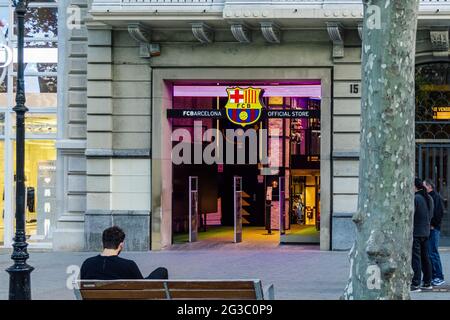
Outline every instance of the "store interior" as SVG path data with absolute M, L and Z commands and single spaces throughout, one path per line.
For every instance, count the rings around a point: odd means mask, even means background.
M 268 136 L 266 140 L 269 157 L 278 157 L 279 169 L 271 174 L 264 174 L 265 164 L 228 164 L 173 164 L 172 229 L 172 243 L 181 244 L 189 241 L 189 206 L 188 183 L 190 176 L 198 177 L 199 226 L 198 233 L 198 242 L 232 242 L 234 238 L 233 176 L 242 177 L 242 232 L 243 242 L 264 243 L 287 243 L 318 244 L 320 240 L 320 118 L 279 119 L 269 118 L 248 126 L 243 130 L 254 129 L 260 133 L 262 128 L 267 130 Z M 256 83 L 239 83 L 240 87 L 264 87 L 263 104 L 268 110 L 320 110 L 320 83 L 303 83 L 288 84 Z M 220 83 L 223 93 L 215 86 L 204 84 L 174 86 L 173 109 L 223 109 L 229 100 L 225 88 L 236 84 Z M 194 136 L 196 127 L 201 120 L 201 135 L 208 129 L 214 129 L 223 134 L 226 140 L 225 130 L 230 129 L 238 129 L 243 127 L 231 123 L 228 119 L 214 119 L 172 118 L 171 122 L 173 131 L 182 128 Z M 204 150 L 213 140 L 197 142 L 191 140 L 192 150 Z M 280 218 L 280 196 L 284 198 L 284 218 Z M 285 191 L 280 193 L 279 182 L 280 176 L 285 179 Z M 245 145 L 247 156 L 252 146 Z M 227 150 L 222 150 L 225 160 Z M 173 147 L 181 142 L 173 141 Z M 235 148 L 241 148 L 235 140 Z M 280 221 L 284 222 L 280 230 Z M 267 199 L 270 189 L 270 200 Z
M 25 216 L 26 220 L 26 231 L 27 239 L 31 242 L 44 240 L 50 236 L 51 220 L 50 216 L 56 208 L 54 182 L 56 169 L 55 166 L 56 155 L 55 140 L 26 140 L 25 147 L 25 178 L 26 202 L 25 206 L 26 210 Z M 5 177 L 4 158 L 4 141 L 0 141 L 1 154 L 2 160 L 0 164 L 0 184 L 2 188 L 2 197 L 0 203 L 0 209 L 2 213 L 0 221 L 0 234 L 1 244 L 3 244 L 5 223 L 4 218 L 5 203 L 4 194 L 4 181 Z M 15 170 L 15 141 L 13 141 L 13 165 Z M 12 203 L 13 212 L 15 212 L 14 205 L 15 200 L 13 196 Z M 47 219 L 42 218 L 47 217 Z

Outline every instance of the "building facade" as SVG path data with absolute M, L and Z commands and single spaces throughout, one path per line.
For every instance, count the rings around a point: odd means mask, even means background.
M 49 230 L 49 238 L 54 250 L 97 250 L 101 245 L 101 233 L 105 227 L 117 224 L 127 232 L 126 250 L 161 250 L 183 240 L 192 227 L 189 216 L 190 192 L 198 189 L 199 233 L 199 240 L 217 239 L 212 229 L 232 233 L 237 227 L 233 217 L 236 188 L 241 189 L 244 232 L 242 241 L 259 241 L 258 228 L 279 236 L 275 242 L 319 243 L 322 250 L 346 250 L 351 247 L 355 231 L 351 218 L 357 209 L 360 133 L 362 3 L 350 0 L 284 1 L 198 0 L 168 1 L 93 0 L 65 0 L 59 2 L 58 59 L 58 96 L 56 154 L 56 211 Z M 437 1 L 421 1 L 416 56 L 418 85 L 416 95 L 417 174 L 423 178 L 433 178 L 446 202 L 443 235 L 450 236 L 450 221 L 448 217 L 450 128 L 448 115 L 450 85 L 449 52 L 450 3 Z M 180 140 L 174 138 L 174 132 L 193 133 L 192 158 L 204 149 L 211 139 L 196 144 L 195 137 L 198 127 L 201 137 L 208 128 L 219 133 L 244 127 L 238 118 L 215 116 L 210 110 L 225 110 L 236 99 L 232 94 L 249 94 L 252 87 L 259 96 L 256 101 L 268 111 L 252 128 L 271 151 L 269 157 L 280 156 L 279 171 L 271 172 L 260 160 L 253 164 L 205 163 L 174 163 L 173 149 Z M 207 116 L 187 116 L 183 111 L 208 110 Z M 311 114 L 299 120 L 292 116 L 297 110 Z M 288 116 L 270 117 L 271 111 L 285 111 Z M 242 177 L 241 184 L 234 185 L 234 176 Z

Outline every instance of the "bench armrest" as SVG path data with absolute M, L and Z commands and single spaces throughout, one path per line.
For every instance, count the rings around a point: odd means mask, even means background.
M 264 288 L 263 293 L 264 291 L 264 299 L 267 300 L 275 300 L 274 285 L 272 284 Z

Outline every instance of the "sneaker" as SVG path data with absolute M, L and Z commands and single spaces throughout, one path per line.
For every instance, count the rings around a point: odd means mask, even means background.
M 436 278 L 436 279 L 433 280 L 432 283 L 433 286 L 440 286 L 444 284 L 445 284 L 445 280 Z
M 418 286 L 411 285 L 410 290 L 412 292 L 421 292 L 421 288 Z
M 427 283 L 425 284 L 426 283 L 422 284 L 420 288 L 426 290 L 432 290 L 433 288 L 431 284 L 432 283 Z

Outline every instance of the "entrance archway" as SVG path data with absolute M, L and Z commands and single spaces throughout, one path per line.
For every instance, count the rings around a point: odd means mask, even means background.
M 198 228 L 199 240 L 211 242 L 227 243 L 233 240 L 233 224 L 236 232 L 236 220 L 243 228 L 243 241 L 256 244 L 267 243 L 283 243 L 320 244 L 320 121 L 321 86 L 319 81 L 299 80 L 292 82 L 242 81 L 205 83 L 192 80 L 189 84 L 176 82 L 173 86 L 173 108 L 168 115 L 171 119 L 173 155 L 172 230 L 174 243 L 185 243 L 192 232 L 197 233 L 197 229 L 191 231 L 191 216 L 188 212 L 188 177 L 197 176 L 199 181 L 198 202 Z M 232 187 L 237 176 L 241 181 L 241 208 L 236 212 L 235 195 Z M 240 95 L 244 108 L 232 103 Z M 247 115 L 258 112 L 262 113 L 253 119 Z
M 159 250 L 172 244 L 173 225 L 172 214 L 173 169 L 171 159 L 171 127 L 170 122 L 167 118 L 167 110 L 172 108 L 173 102 L 173 83 L 198 81 L 196 82 L 227 81 L 247 81 L 250 77 L 252 81 L 287 81 L 310 80 L 321 81 L 321 109 L 320 120 L 322 124 L 320 142 L 320 154 L 323 160 L 320 161 L 320 201 L 321 205 L 320 220 L 320 242 L 322 250 L 330 250 L 330 202 L 328 197 L 331 191 L 331 129 L 331 68 L 294 68 L 253 68 L 247 72 L 241 68 L 203 68 L 199 69 L 185 68 L 179 68 L 173 69 L 169 68 L 153 69 L 152 88 L 153 95 L 152 102 L 152 250 Z

